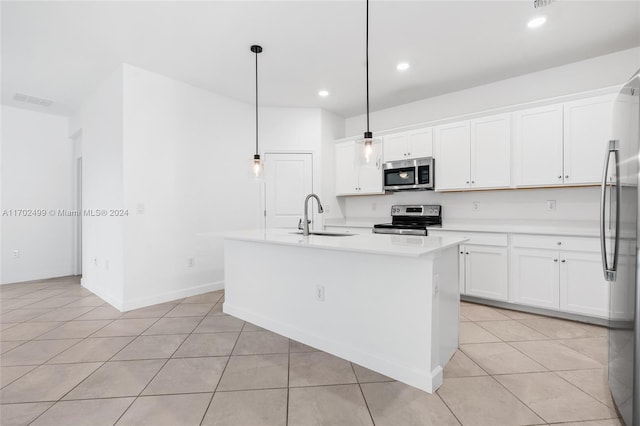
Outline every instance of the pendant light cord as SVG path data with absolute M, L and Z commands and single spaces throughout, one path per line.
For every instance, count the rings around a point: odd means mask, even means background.
M 255 56 L 255 98 L 256 100 L 255 105 L 256 115 L 255 113 L 256 129 L 256 155 L 259 155 L 258 148 L 258 52 L 256 49 Z
M 367 132 L 371 131 L 370 130 L 369 125 L 369 0 L 366 0 L 366 102 L 367 114 L 366 118 L 367 122 Z

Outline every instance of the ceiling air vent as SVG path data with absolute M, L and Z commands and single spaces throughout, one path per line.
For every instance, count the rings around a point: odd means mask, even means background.
M 16 93 L 13 98 L 16 101 L 29 103 L 46 107 L 52 106 L 53 102 L 52 100 L 45 99 L 27 95 L 19 93 Z

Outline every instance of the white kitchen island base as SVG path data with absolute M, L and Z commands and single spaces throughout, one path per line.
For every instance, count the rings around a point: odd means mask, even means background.
M 372 234 L 343 237 L 302 236 L 278 231 L 245 231 L 225 235 L 225 293 L 224 312 L 279 334 L 332 354 L 428 392 L 433 392 L 441 385 L 443 369 L 458 345 L 459 298 L 458 275 L 458 240 L 436 237 L 397 236 Z

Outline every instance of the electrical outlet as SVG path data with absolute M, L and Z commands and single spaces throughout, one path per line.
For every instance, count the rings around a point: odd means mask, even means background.
M 325 291 L 324 286 L 320 285 L 317 285 L 316 288 L 315 297 L 316 301 L 323 302 L 324 302 L 325 295 Z
M 472 207 L 473 207 L 473 211 L 479 211 L 480 207 L 480 203 L 478 202 L 473 202 Z
M 555 211 L 556 209 L 556 200 L 547 200 L 546 203 L 546 210 L 549 211 Z
M 192 257 L 188 259 L 188 266 L 189 268 L 193 268 L 195 265 L 195 258 Z
M 12 257 L 15 258 L 20 258 L 20 250 L 14 249 L 16 250 L 12 250 Z

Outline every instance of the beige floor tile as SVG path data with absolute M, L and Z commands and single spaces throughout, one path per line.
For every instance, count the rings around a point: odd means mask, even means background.
M 221 299 L 223 295 L 223 291 L 217 291 L 213 292 L 210 292 L 199 295 L 188 297 L 183 300 L 182 303 L 197 303 L 201 304 L 206 303 L 211 303 L 215 304 Z
M 245 322 L 242 331 L 266 331 L 265 329 L 254 324 L 247 322 Z
M 235 331 L 239 332 L 243 329 L 244 321 L 230 316 L 208 316 L 210 317 L 205 317 L 195 330 L 194 333 L 204 333 L 227 332 Z
M 545 371 L 544 367 L 506 343 L 482 343 L 478 344 L 461 345 L 461 350 L 470 358 L 489 374 L 503 374 Z
M 222 391 L 277 388 L 286 388 L 288 384 L 289 354 L 270 354 L 268 355 L 254 355 L 232 356 L 229 360 L 217 390 Z
M 191 304 L 181 304 L 177 305 L 172 309 L 164 316 L 168 317 L 203 317 L 213 308 L 214 304 L 210 303 L 200 304 L 193 303 Z
M 567 339 L 589 337 L 597 337 L 600 332 L 598 327 L 591 328 L 573 321 L 544 317 L 535 317 L 537 318 L 524 319 L 519 321 L 524 324 L 553 339 Z
M 294 340 L 290 340 L 289 348 L 291 353 L 308 352 L 314 352 L 319 350 L 317 349 L 312 347 L 296 341 Z
M 205 358 L 182 358 L 170 359 L 144 390 L 142 395 L 172 394 L 187 393 L 210 392 L 214 392 L 227 363 L 228 357 L 207 357 Z
M 597 399 L 601 402 L 610 407 L 614 407 L 614 404 L 612 400 L 607 378 L 607 373 L 606 369 L 597 370 L 596 368 L 591 370 L 578 370 L 557 372 L 557 374 L 583 391 Z
M 101 363 L 84 363 L 80 364 L 48 365 L 41 366 L 28 373 L 1 390 L 0 391 L 0 402 L 5 403 L 32 402 L 43 401 L 54 401 L 58 400 L 99 367 Z
M 14 349 L 3 354 L 0 360 L 0 365 L 5 366 L 30 365 L 38 365 L 44 363 L 58 354 L 66 350 L 80 341 L 79 339 L 67 339 L 63 340 L 53 340 L 31 341 L 19 346 Z
M 107 361 L 133 340 L 133 336 L 125 337 L 91 338 L 85 339 L 48 361 L 48 364 L 57 364 L 70 363 Z
M 135 426 L 198 426 L 204 415 L 211 398 L 211 393 L 206 394 L 202 393 L 200 394 L 147 396 L 137 398 L 117 423 L 118 426 L 124 426 L 128 425 Z
M 569 370 L 599 368 L 603 367 L 602 364 L 556 341 L 538 341 L 536 342 L 512 342 L 513 346 L 550 370 Z
M 521 341 L 544 340 L 548 339 L 548 337 L 537 331 L 515 320 L 510 320 L 508 321 L 495 321 L 477 322 L 476 324 L 504 341 Z
M 376 426 L 418 425 L 423 426 L 459 425 L 460 424 L 438 395 L 424 392 L 399 382 L 390 383 L 371 383 L 361 385 L 364 396 Z
M 562 423 L 558 423 L 553 426 L 625 426 L 620 419 L 617 418 L 615 419 L 598 420 L 592 421 L 576 422 Z
M 219 356 L 226 356 L 230 355 L 238 338 L 239 333 L 214 333 L 210 334 L 192 334 L 187 338 L 172 357 L 196 357 Z
M 159 318 L 161 317 L 173 309 L 177 305 L 174 303 L 165 303 L 142 308 L 129 311 L 125 313 L 122 318 Z
M 258 390 L 227 392 L 216 392 L 202 424 L 204 426 L 286 426 L 287 408 L 287 389 L 270 389 L 268 390 Z
M 104 300 L 97 296 L 93 295 L 88 295 L 90 296 L 85 296 L 65 306 L 68 307 L 93 306 L 96 307 L 105 305 L 106 303 Z
M 75 319 L 78 320 L 96 320 L 113 319 L 117 319 L 122 317 L 123 313 L 111 306 L 100 306 L 95 308 L 89 312 Z
M 37 367 L 35 366 L 10 366 L 4 367 L 0 367 L 0 388 L 2 388 L 21 377 L 30 371 Z
M 80 297 L 70 297 L 58 296 L 56 297 L 46 298 L 27 306 L 34 309 L 45 308 L 57 308 L 62 307 L 76 301 L 80 299 Z
M 0 339 L 3 341 L 19 341 L 30 340 L 35 338 L 64 324 L 63 322 L 35 322 L 33 323 L 24 323 L 18 324 L 0 333 Z
M 116 361 L 108 362 L 103 365 L 71 392 L 65 396 L 64 400 L 137 396 L 151 380 L 164 364 L 165 360 L 145 360 L 143 361 Z M 85 365 L 83 364 L 65 364 L 55 366 L 60 367 L 70 365 Z
M 97 308 L 91 307 L 69 307 L 71 308 L 62 307 L 34 318 L 32 321 L 42 322 L 43 321 L 69 321 L 73 320 L 90 311 Z
M 289 392 L 289 410 L 288 425 L 293 426 L 347 425 L 353 426 L 373 424 L 361 392 L 358 385 L 338 385 L 334 386 L 308 387 L 304 388 L 292 388 Z
M 0 323 L 12 323 L 29 321 L 37 317 L 52 311 L 49 309 L 28 309 L 18 309 L 7 312 L 0 315 Z M 61 321 L 59 320 L 51 320 L 54 321 Z
M 113 357 L 114 360 L 158 359 L 165 358 L 170 358 L 186 338 L 186 335 L 165 335 L 139 336 Z
M 508 320 L 509 318 L 493 308 L 487 306 L 471 304 L 465 305 L 460 306 L 460 313 L 465 317 L 472 321 L 479 321 L 502 320 Z
M 361 366 L 357 364 L 352 364 L 352 365 L 356 378 L 359 383 L 364 383 L 385 382 L 394 381 L 394 379 L 388 377 L 382 374 Z
M 536 373 L 507 375 L 495 377 L 498 381 L 513 393 L 530 408 L 547 422 L 559 422 L 593 420 L 616 417 L 615 411 L 580 390 L 552 372 Z
M 268 331 L 258 331 L 256 332 L 242 332 L 239 337 L 233 353 L 235 355 L 263 354 L 284 353 L 289 353 L 289 342 L 287 338 Z
M 536 318 L 540 318 L 540 315 L 515 310 L 505 309 L 500 309 L 496 308 L 497 311 L 513 320 L 528 319 Z
M 599 362 L 603 365 L 607 365 L 608 355 L 608 337 L 594 337 L 592 338 L 585 338 L 561 340 L 559 342 Z
M 112 320 L 95 320 L 91 321 L 70 321 L 36 338 L 39 340 L 50 339 L 62 339 L 85 338 L 109 324 Z
M 468 318 L 461 314 L 460 313 L 459 318 L 460 322 L 464 322 L 471 321 Z
M 30 426 L 50 426 L 73 425 L 110 426 L 114 424 L 135 399 L 133 398 L 111 398 L 109 399 L 100 399 L 73 401 L 62 401 L 58 402 L 35 421 Z
M 308 353 L 294 353 L 290 354 L 289 386 L 294 387 L 339 384 L 358 383 L 350 362 L 324 352 L 310 352 Z
M 544 423 L 538 416 L 491 377 L 471 377 L 467 378 L 451 378 L 445 381 L 437 392 L 454 414 L 464 425 L 493 426 L 507 426 L 539 424 Z
M 7 352 L 21 345 L 22 344 L 26 343 L 26 341 L 9 341 L 5 342 L 0 342 L 0 354 Z M 0 363 L 1 365 L 1 360 Z
M 199 317 L 178 317 L 176 318 L 161 318 L 142 334 L 145 335 L 178 334 L 189 334 L 194 330 L 201 320 Z
M 457 350 L 451 359 L 444 368 L 444 378 L 457 377 L 485 376 L 488 374 L 460 350 Z
M 50 407 L 54 402 L 46 402 L 44 403 L 26 403 L 2 405 L 0 408 L 0 424 L 3 426 L 23 426 L 28 425 L 37 417 Z
M 145 319 L 119 319 L 114 321 L 110 324 L 93 334 L 92 337 L 109 337 L 132 336 L 136 336 L 142 333 L 158 320 L 151 318 L 147 318 Z
M 500 339 L 491 333 L 482 328 L 473 322 L 461 322 L 459 325 L 459 344 L 477 343 L 498 342 L 502 341 Z
M 223 311 L 223 303 L 221 302 L 217 302 L 212 309 L 207 315 L 208 316 L 213 316 L 226 315 Z

